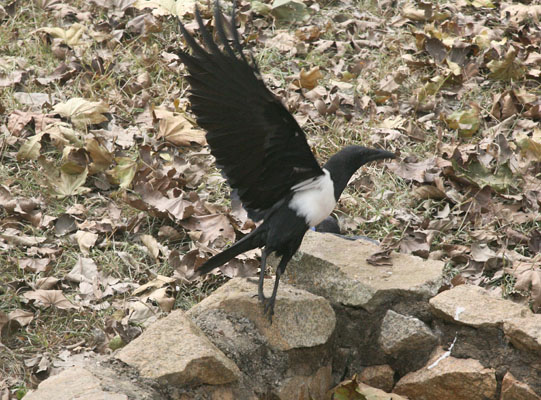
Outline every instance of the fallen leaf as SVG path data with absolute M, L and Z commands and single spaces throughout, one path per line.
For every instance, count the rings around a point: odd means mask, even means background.
M 80 283 L 80 282 L 87 281 L 92 282 L 98 275 L 98 271 L 96 263 L 90 258 L 79 257 L 76 263 L 72 269 L 65 277 L 67 280 Z
M 479 130 L 480 124 L 479 110 L 478 107 L 473 107 L 468 110 L 458 111 L 454 112 L 445 118 L 445 120 L 450 128 L 457 130 L 459 136 L 467 138 L 471 137 Z
M 299 78 L 293 82 L 294 84 L 301 88 L 305 88 L 310 90 L 315 88 L 317 85 L 319 80 L 323 78 L 323 74 L 320 72 L 318 65 L 307 72 L 304 68 L 301 69 Z
M 272 15 L 282 22 L 301 22 L 309 18 L 309 15 L 307 7 L 303 2 L 296 0 L 274 0 L 272 3 L 272 9 L 271 11 Z
M 52 267 L 50 264 L 51 260 L 48 258 L 41 258 L 37 259 L 33 258 L 22 258 L 18 260 L 19 267 L 23 270 L 28 270 L 35 273 L 41 272 L 45 272 L 49 271 Z
M 224 247 L 227 243 L 231 243 L 235 241 L 235 232 L 228 219 L 225 215 L 219 214 L 214 214 L 212 215 L 192 216 L 185 220 L 180 221 L 180 225 L 187 229 L 194 231 L 198 231 L 202 233 L 198 240 L 201 243 L 206 246 L 220 239 L 219 247 Z
M 51 163 L 46 160 L 41 156 L 38 159 L 39 164 L 44 168 L 44 175 L 46 184 L 47 184 L 57 198 L 63 198 L 69 196 L 86 193 L 91 190 L 83 185 L 86 181 L 88 170 L 86 167 L 81 174 L 68 174 L 61 169 L 59 170 Z
M 42 31 L 47 33 L 53 37 L 61 39 L 68 46 L 72 47 L 83 44 L 81 40 L 82 35 L 87 31 L 85 26 L 79 23 L 74 23 L 66 30 L 62 28 L 58 27 L 46 27 L 38 29 L 37 31 Z
M 179 17 L 183 17 L 189 13 L 193 13 L 195 2 L 194 0 L 136 0 L 132 5 L 132 7 L 142 10 L 146 8 L 152 9 L 152 14 L 156 16 L 171 15 Z
M 522 63 L 516 58 L 517 54 L 517 50 L 515 48 L 511 47 L 507 53 L 502 61 L 494 60 L 490 61 L 486 66 L 492 71 L 489 75 L 490 78 L 500 80 L 517 80 L 523 77 L 525 73 L 525 69 Z
M 195 129 L 191 123 L 183 115 L 158 108 L 154 110 L 154 114 L 159 121 L 159 133 L 158 137 L 162 137 L 167 141 L 177 146 L 189 146 L 195 143 L 201 145 L 206 145 L 205 132 L 199 129 Z
M 157 259 L 160 252 L 160 247 L 161 247 L 159 243 L 155 238 L 150 235 L 141 235 L 140 238 L 142 242 L 146 247 L 149 251 L 150 255 L 155 259 Z
M 64 295 L 61 290 L 45 290 L 39 289 L 34 291 L 26 292 L 22 295 L 29 300 L 34 300 L 36 305 L 42 307 L 47 308 L 50 306 L 60 309 L 78 309 L 79 307 L 71 303 Z
M 95 233 L 78 230 L 74 235 L 75 238 L 83 255 L 88 255 L 90 250 L 95 244 L 99 236 Z
M 63 117 L 70 119 L 74 126 L 80 129 L 84 129 L 89 125 L 98 124 L 107 121 L 107 117 L 102 114 L 110 112 L 107 105 L 101 101 L 97 102 L 93 102 L 82 98 L 72 98 L 64 103 L 59 103 L 53 107 L 53 112 L 59 114 Z

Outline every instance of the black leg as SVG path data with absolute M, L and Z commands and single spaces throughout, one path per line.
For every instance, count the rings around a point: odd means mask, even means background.
M 267 256 L 266 249 L 262 249 L 261 263 L 260 274 L 259 278 L 258 291 L 258 298 L 260 302 L 264 303 L 266 299 L 264 295 L 264 292 L 263 288 L 264 284 L 264 280 L 266 265 L 266 260 Z
M 275 281 L 273 291 L 271 297 L 267 299 L 264 303 L 264 312 L 267 316 L 269 320 L 270 323 L 272 323 L 272 317 L 274 314 L 274 308 L 277 292 L 278 287 L 281 274 L 279 267 L 276 272 Z
M 264 300 L 264 313 L 267 314 L 270 323 L 272 324 L 272 317 L 274 313 L 274 309 L 277 292 L 281 275 L 285 269 L 289 260 L 292 257 L 283 256 L 277 268 L 276 267 L 276 272 L 275 281 L 272 294 L 270 298 Z

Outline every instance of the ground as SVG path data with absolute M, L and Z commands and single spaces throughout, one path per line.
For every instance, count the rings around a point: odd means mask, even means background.
M 229 188 L 215 166 L 191 114 L 183 68 L 174 52 L 184 47 L 174 16 L 179 16 L 191 31 L 195 29 L 191 1 L 157 0 L 15 1 L 0 4 L 0 342 L 1 393 L 18 398 L 66 360 L 95 352 L 104 353 L 129 340 L 154 319 L 174 308 L 189 308 L 228 277 L 257 274 L 258 252 L 249 253 L 202 280 L 190 280 L 195 266 L 255 227 L 229 198 Z M 533 2 L 502 4 L 485 0 L 450 2 L 336 1 L 319 3 L 309 1 L 239 2 L 238 22 L 245 48 L 253 54 L 269 87 L 281 98 L 305 130 L 310 146 L 321 163 L 347 143 L 387 148 L 400 156 L 395 162 L 364 167 L 355 176 L 334 212 L 345 234 L 360 234 L 382 241 L 384 248 L 445 260 L 451 284 L 468 282 L 482 285 L 516 301 L 527 302 L 535 312 L 541 307 L 540 230 L 541 90 L 541 34 L 539 22 L 541 7 Z M 213 26 L 208 2 L 200 3 L 208 27 Z M 385 253 L 372 257 L 375 264 L 387 262 Z M 229 14 L 231 3 L 222 4 Z

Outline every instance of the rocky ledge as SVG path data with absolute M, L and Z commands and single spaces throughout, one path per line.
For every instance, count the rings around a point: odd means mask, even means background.
M 362 241 L 347 240 L 330 234 L 309 233 L 288 269 L 278 293 L 275 318 L 272 325 L 264 318 L 256 298 L 257 282 L 247 279 L 233 279 L 187 312 L 176 310 L 147 328 L 141 335 L 108 359 L 96 363 L 70 368 L 42 382 L 37 389 L 24 399 L 90 398 L 111 399 L 327 399 L 331 389 L 346 377 L 354 378 L 341 384 L 345 391 L 352 387 L 372 399 L 532 400 L 541 398 L 541 315 L 534 315 L 527 307 L 496 297 L 476 286 L 462 285 L 441 292 L 443 263 L 400 254 L 392 254 L 392 266 L 372 266 L 365 261 L 378 247 Z M 265 290 L 270 291 L 274 280 L 266 279 Z

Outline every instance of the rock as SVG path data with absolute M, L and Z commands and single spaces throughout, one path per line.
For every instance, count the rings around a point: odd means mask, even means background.
M 138 378 L 136 372 L 118 361 L 106 359 L 98 362 L 94 360 L 83 366 L 71 367 L 41 382 L 36 390 L 28 393 L 24 399 L 37 400 L 48 400 L 67 399 L 90 400 L 98 399 L 109 400 L 162 400 L 165 395 L 143 380 Z
M 325 234 L 308 231 L 298 252 L 289 263 L 285 277 L 287 281 L 313 293 L 324 297 L 334 303 L 363 308 L 368 311 L 373 312 L 383 304 L 390 303 L 395 299 L 410 295 L 425 298 L 432 297 L 437 293 L 442 281 L 443 262 L 427 260 L 405 254 L 393 253 L 392 258 L 393 266 L 372 266 L 365 260 L 379 250 L 378 246 L 370 244 L 365 241 L 355 241 L 344 239 L 332 234 Z
M 527 306 L 517 304 L 505 299 L 493 297 L 484 289 L 477 286 L 464 284 L 453 288 L 439 294 L 430 300 L 430 304 L 433 314 L 444 319 L 478 328 L 481 327 L 501 327 L 504 321 L 513 318 L 525 317 L 532 314 Z
M 100 379 L 95 376 L 90 372 L 81 367 L 75 367 L 65 370 L 57 375 L 51 377 L 40 383 L 37 390 L 26 395 L 24 399 L 33 400 L 48 400 L 67 399 L 90 400 L 96 399 L 111 400 L 128 400 L 128 396 L 121 393 L 109 392 L 103 391 Z
M 414 352 L 419 350 L 430 351 L 437 344 L 437 339 L 428 326 L 423 322 L 416 318 L 402 315 L 388 309 L 382 322 L 380 334 L 378 342 L 385 353 L 397 357 L 402 353 L 407 352 Z
M 359 376 L 359 380 L 364 383 L 368 385 L 382 390 L 386 392 L 390 392 L 393 388 L 394 384 L 394 377 L 395 371 L 388 365 L 384 364 L 384 365 L 369 366 L 364 369 Z
M 257 294 L 257 282 L 246 279 L 237 278 L 231 280 L 187 312 L 193 318 L 209 309 L 220 309 L 232 314 L 239 315 L 247 318 L 254 323 L 260 333 L 268 340 L 269 344 L 277 349 L 285 351 L 297 348 L 312 347 L 324 344 L 328 341 L 335 328 L 336 321 L 334 311 L 326 299 L 282 283 L 280 284 L 275 305 L 275 313 L 272 324 L 270 324 L 255 294 Z M 267 279 L 264 285 L 265 293 L 270 293 L 274 284 L 274 279 Z
M 504 377 L 502 383 L 500 400 L 541 400 L 541 396 L 539 396 L 526 384 L 518 381 L 511 373 L 507 372 Z
M 374 400 L 407 400 L 407 399 L 395 393 L 388 393 L 380 389 L 367 385 L 361 382 L 358 386 L 358 392 L 367 399 Z
M 403 397 L 394 393 L 388 393 L 380 389 L 367 385 L 361 381 L 359 375 L 355 374 L 351 379 L 342 382 L 329 392 L 327 399 L 355 399 L 378 400 L 408 400 Z
M 277 394 L 278 399 L 283 400 L 288 400 L 292 399 L 299 400 L 314 400 L 319 399 L 323 400 L 332 383 L 331 376 L 331 367 L 329 366 L 322 367 L 312 376 L 301 376 L 297 375 L 287 379 L 281 384 Z
M 504 332 L 514 346 L 520 349 L 537 352 L 537 353 L 541 354 L 541 314 L 533 314 L 528 316 L 528 318 L 515 318 L 505 321 L 503 326 Z
M 175 385 L 205 384 L 218 385 L 236 381 L 240 375 L 240 371 L 233 361 L 227 358 L 181 310 L 175 310 L 166 317 L 152 324 L 138 337 L 117 353 L 116 357 L 127 364 L 136 368 L 142 377 L 155 379 L 162 383 L 167 383 Z
M 483 367 L 478 360 L 470 359 L 459 359 L 449 356 L 440 349 L 432 358 L 426 366 L 419 370 L 410 373 L 401 378 L 394 388 L 394 392 L 416 400 L 477 400 L 494 399 L 496 395 L 497 385 L 495 370 Z

